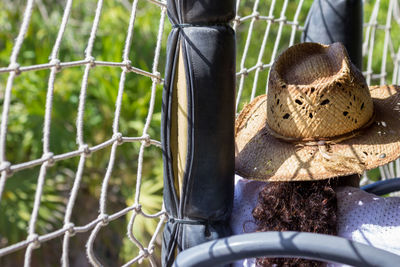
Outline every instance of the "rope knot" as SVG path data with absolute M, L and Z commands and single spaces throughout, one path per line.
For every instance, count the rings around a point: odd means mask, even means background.
M 129 71 L 132 69 L 132 64 L 131 60 L 124 60 L 123 63 L 125 66 L 122 67 L 122 69 L 128 72 Z
M 157 77 L 151 79 L 153 80 L 153 81 L 159 84 L 161 84 L 163 82 L 161 78 L 161 73 L 156 71 L 157 72 L 152 73 Z
M 241 17 L 240 16 L 236 16 L 233 20 L 233 22 L 236 22 L 238 26 L 241 22 L 240 19 Z
M 14 71 L 15 75 L 17 75 L 17 76 L 21 74 L 20 65 L 18 63 L 14 62 L 15 63 L 11 63 L 9 66 L 10 69 L 11 67 L 12 71 Z
M 1 164 L 0 169 L 1 167 L 1 171 L 5 171 L 7 176 L 11 176 L 13 173 L 13 171 L 11 169 L 11 163 L 7 161 L 3 161 Z
M 151 144 L 151 140 L 149 135 L 147 134 L 146 134 L 142 136 L 143 140 L 142 142 L 143 142 L 145 147 L 149 147 Z
M 101 219 L 102 226 L 104 226 L 108 225 L 109 221 L 109 216 L 106 214 L 101 214 L 100 216 L 99 214 L 99 219 Z
M 255 11 L 256 12 L 252 12 L 254 13 L 252 14 L 256 20 L 259 20 L 260 15 L 259 12 Z
M 133 206 L 133 210 L 137 213 L 140 213 L 142 209 L 142 205 L 140 204 L 135 205 Z
M 241 71 L 241 75 L 246 76 L 248 76 L 249 72 L 247 68 L 243 68 Z
M 41 245 L 38 234 L 34 234 L 36 233 L 29 235 L 28 240 L 32 245 L 33 249 L 36 249 L 40 247 Z
M 53 166 L 55 163 L 54 157 L 54 153 L 50 152 L 45 153 L 42 157 L 47 163 L 47 166 Z
M 88 61 L 89 66 L 92 68 L 96 66 L 95 59 L 93 56 L 88 56 L 86 59 L 86 61 Z
M 153 245 L 152 245 L 148 247 L 148 252 L 151 254 L 153 254 L 155 246 Z
M 85 156 L 86 157 L 90 157 L 92 153 L 92 152 L 88 144 L 83 144 L 80 148 L 80 149 L 83 153 Z
M 60 72 L 62 68 L 60 63 L 61 63 L 59 59 L 55 58 L 51 60 L 50 63 L 51 64 L 55 66 L 53 66 L 56 70 L 56 72 Z
M 69 222 L 71 223 L 66 224 L 64 228 L 65 228 L 70 236 L 74 236 L 76 233 L 75 227 L 74 223 L 73 223 Z
M 142 256 L 145 258 L 147 258 L 150 254 L 147 248 L 143 248 L 141 251 Z
M 123 142 L 123 137 L 122 133 L 118 132 L 119 133 L 115 133 L 113 136 L 113 140 L 114 138 L 116 142 L 117 141 L 118 146 L 119 145 L 123 144 L 124 140 Z

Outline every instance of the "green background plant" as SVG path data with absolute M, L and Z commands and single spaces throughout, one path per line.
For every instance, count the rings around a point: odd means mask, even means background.
M 7 160 L 14 164 L 40 158 L 42 154 L 42 136 L 47 88 L 50 70 L 24 72 L 14 80 L 7 138 Z M 97 66 L 91 70 L 88 83 L 84 122 L 84 141 L 91 146 L 98 144 L 112 137 L 112 126 L 121 68 Z M 78 149 L 76 142 L 76 119 L 84 66 L 63 69 L 56 76 L 50 139 L 50 149 L 55 155 Z M 17 172 L 8 179 L 0 207 L 0 247 L 4 247 L 25 239 L 35 193 L 39 167 Z M 18 59 L 20 66 L 34 65 L 48 62 L 62 17 L 65 1 L 41 0 L 35 6 L 29 28 Z M 38 234 L 46 234 L 62 227 L 65 209 L 77 168 L 78 157 L 58 162 L 48 170 L 36 229 Z M 129 1 L 104 1 L 100 23 L 92 53 L 96 60 L 121 62 L 130 15 Z M 107 213 L 111 214 L 134 203 L 139 143 L 126 143 L 118 147 L 115 165 L 108 191 Z M 82 182 L 72 219 L 76 225 L 84 225 L 97 217 L 99 208 L 98 201 L 101 187 L 111 152 L 109 148 L 94 153 L 87 159 Z M 148 111 L 152 83 L 151 79 L 134 73 L 129 73 L 126 78 L 119 128 L 123 136 L 141 136 Z M 160 17 L 160 9 L 145 1 L 139 1 L 130 56 L 133 66 L 151 72 Z M 60 47 L 59 58 L 62 62 L 83 59 L 97 3 L 93 0 L 88 1 L 78 0 L 73 2 L 72 13 Z M 125 236 L 130 214 L 110 224 L 100 232 L 95 244 L 96 255 L 108 265 L 120 265 L 136 256 L 139 250 Z M 151 214 L 160 210 L 162 203 L 162 162 L 160 149 L 155 147 L 146 148 L 144 155 L 143 178 L 140 200 L 144 211 Z M 26 1 L 0 1 L 0 66 L 7 66 L 13 45 L 21 23 Z M 34 253 L 32 264 L 38 266 L 58 266 L 61 253 L 60 238 L 45 244 Z M 158 221 L 137 216 L 134 227 L 134 234 L 144 245 L 148 243 Z M 88 264 L 81 260 L 87 235 L 77 235 L 71 239 L 70 265 L 80 266 Z M 148 132 L 152 139 L 160 140 L 161 100 L 162 85 L 158 85 L 154 114 Z M 0 259 L 0 266 L 13 266 L 23 263 L 23 250 Z M 166 24 L 159 70 L 164 70 L 166 38 L 171 25 Z M 0 74 L 0 94 L 3 95 L 8 74 Z M 159 255 L 159 248 L 155 255 Z

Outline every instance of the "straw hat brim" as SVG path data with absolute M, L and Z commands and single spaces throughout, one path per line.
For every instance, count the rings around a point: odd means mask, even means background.
M 278 139 L 273 136 L 270 129 L 266 125 L 267 95 L 259 96 L 246 106 L 237 118 L 235 128 L 235 165 L 236 173 L 249 179 L 268 181 L 294 181 L 319 180 L 358 173 L 383 165 L 396 159 L 400 156 L 400 86 L 373 86 L 370 90 L 374 105 L 375 119 L 371 126 L 361 131 L 358 135 L 347 140 L 329 145 L 328 150 L 329 154 L 345 159 L 342 165 L 327 161 L 317 146 L 303 146 L 293 143 L 289 143 Z

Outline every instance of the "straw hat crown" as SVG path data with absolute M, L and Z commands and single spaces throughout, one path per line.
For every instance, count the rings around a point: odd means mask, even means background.
M 369 90 L 364 78 L 358 69 L 350 62 L 346 51 L 341 43 L 335 43 L 329 46 L 313 43 L 305 43 L 291 47 L 278 57 L 271 69 L 268 90 L 269 97 L 267 104 L 267 122 L 269 127 L 279 135 L 294 138 L 301 140 L 320 139 L 343 135 L 358 129 L 367 123 L 373 115 L 373 104 Z

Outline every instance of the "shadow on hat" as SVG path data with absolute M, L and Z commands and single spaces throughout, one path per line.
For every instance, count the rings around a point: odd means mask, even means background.
M 236 120 L 235 129 L 235 165 L 236 173 L 248 179 L 271 181 L 290 181 L 317 180 L 353 174 L 361 174 L 366 170 L 372 169 L 397 159 L 400 155 L 400 87 L 385 85 L 368 87 L 360 71 L 350 61 L 343 44 L 335 43 L 329 46 L 313 43 L 302 43 L 290 47 L 277 58 L 270 71 L 268 87 L 268 94 L 257 97 L 250 104 L 246 105 Z

